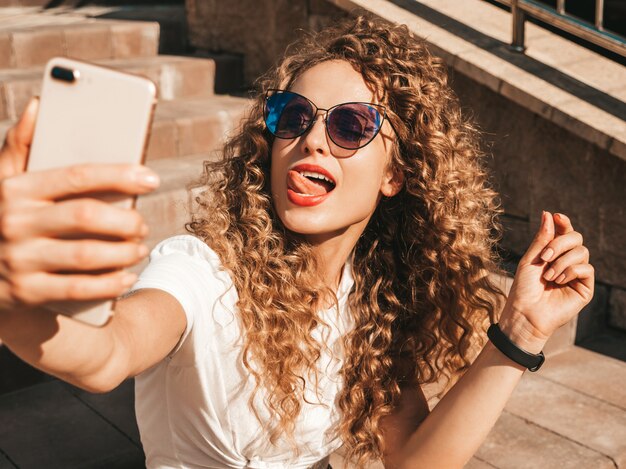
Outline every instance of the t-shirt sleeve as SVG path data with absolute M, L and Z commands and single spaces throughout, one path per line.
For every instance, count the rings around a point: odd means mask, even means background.
M 150 253 L 148 266 L 140 273 L 130 292 L 146 288 L 154 288 L 167 292 L 177 299 L 184 311 L 187 323 L 185 330 L 176 346 L 169 355 L 171 357 L 180 349 L 203 313 L 211 303 L 215 301 L 215 294 L 224 280 L 220 278 L 221 264 L 219 258 L 216 253 L 201 240 L 191 235 L 178 235 L 164 240 L 157 244 Z

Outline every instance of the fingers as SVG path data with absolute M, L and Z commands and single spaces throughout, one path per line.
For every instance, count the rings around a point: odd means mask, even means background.
M 559 284 L 567 283 L 567 279 L 564 271 L 571 265 L 589 262 L 589 251 L 583 244 L 583 236 L 574 230 L 568 217 L 557 213 L 554 218 L 555 220 L 556 231 L 561 233 L 552 240 L 547 245 L 540 254 L 540 260 L 548 263 L 546 270 L 542 277 L 547 281 L 553 281 Z
M 550 242 L 554 239 L 555 233 L 555 227 L 552 215 L 548 212 L 543 212 L 541 224 L 538 231 L 535 236 L 528 249 L 520 261 L 520 265 L 531 264 L 543 264 L 544 261 L 539 257 L 540 254 Z
M 564 270 L 565 278 L 559 283 L 563 285 L 568 284 L 577 291 L 585 302 L 587 303 L 592 300 L 594 289 L 594 267 L 590 264 L 587 263 L 583 264 L 578 264 L 570 266 Z
M 3 211 L 0 221 L 0 237 L 5 240 L 12 241 L 38 237 L 57 237 L 66 235 L 85 234 L 94 234 L 117 237 L 124 239 L 142 238 L 147 235 L 148 229 L 138 211 L 119 208 L 105 202 L 95 199 L 74 199 L 27 210 L 23 207 L 7 208 Z
M 585 263 L 580 263 L 567 266 L 561 274 L 555 274 L 561 276 L 557 277 L 558 281 L 555 283 L 564 284 L 570 282 L 575 279 L 579 279 L 588 278 L 591 272 L 593 272 L 593 268 L 591 264 Z
M 579 264 L 587 264 L 589 261 L 589 250 L 584 246 L 577 246 L 577 247 L 558 257 L 556 261 L 549 265 L 543 277 L 546 281 L 553 281 L 559 284 L 567 283 L 568 277 L 570 281 L 573 277 L 568 275 L 568 269 L 572 266 Z
M 0 275 L 5 278 L 16 272 L 23 273 L 41 271 L 45 272 L 113 270 L 131 266 L 141 261 L 149 252 L 148 247 L 140 243 L 128 242 L 111 242 L 92 240 L 69 241 L 41 238 L 26 241 L 11 245 L 0 246 Z
M 123 271 L 97 275 L 83 275 L 53 274 L 42 272 L 29 273 L 12 276 L 9 282 L 1 282 L 0 287 L 0 296 L 13 298 L 14 301 L 27 305 L 36 305 L 52 301 L 81 300 L 90 300 L 115 298 L 121 295 L 131 287 L 137 279 L 137 275 Z
M 590 302 L 594 295 L 595 279 L 595 270 L 592 264 L 584 264 L 575 267 L 573 271 L 574 278 L 571 282 L 573 287 L 587 303 Z
M 36 96 L 31 98 L 23 112 L 16 126 L 15 137 L 15 145 L 18 147 L 30 147 L 30 146 L 34 132 L 39 106 L 39 97 Z
M 55 169 L 25 173 L 0 181 L 0 199 L 4 201 L 27 198 L 29 199 L 54 200 L 74 195 L 97 192 L 119 192 L 129 194 L 141 194 L 154 190 L 159 184 L 158 175 L 145 166 L 139 165 L 117 164 L 113 165 L 97 164 L 85 164 Z
M 553 218 L 555 223 L 556 232 L 556 236 L 569 233 L 574 231 L 571 221 L 565 214 L 556 213 Z
M 556 236 L 549 242 L 541 252 L 538 261 L 547 262 L 545 271 L 543 275 L 544 280 L 553 282 L 559 285 L 564 285 L 568 284 L 577 291 L 586 302 L 590 301 L 594 291 L 594 268 L 589 262 L 590 253 L 587 247 L 583 245 L 583 236 L 574 230 L 569 217 L 562 214 L 555 214 L 554 223 Z
M 558 236 L 549 243 L 547 245 L 541 253 L 540 258 L 544 261 L 549 262 L 555 259 L 562 254 L 570 250 L 583 245 L 583 236 L 579 233 L 575 231 L 571 231 L 566 234 Z
M 33 137 L 35 125 L 39 104 L 39 98 L 33 97 L 28 104 L 18 122 L 7 132 L 2 149 L 0 153 L 0 177 L 8 177 L 23 172 L 25 167 L 27 157 Z

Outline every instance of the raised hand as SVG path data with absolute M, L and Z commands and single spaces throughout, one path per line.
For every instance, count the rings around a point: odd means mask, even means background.
M 120 295 L 132 285 L 137 276 L 120 270 L 140 261 L 148 252 L 142 241 L 148 233 L 148 227 L 136 210 L 120 208 L 89 196 L 98 192 L 116 192 L 126 194 L 144 194 L 155 189 L 159 185 L 158 176 L 146 167 L 139 165 L 81 165 L 44 171 L 24 173 L 24 169 L 32 139 L 37 110 L 37 100 L 32 100 L 17 124 L 9 130 L 0 154 L 0 313 L 4 310 L 26 308 L 52 301 L 114 298 Z
M 583 244 L 583 236 L 575 231 L 569 219 L 566 215 L 543 212 L 541 226 L 527 251 L 520 261 L 500 322 L 517 345 L 532 353 L 537 353 L 556 329 L 565 324 L 580 312 L 593 296 L 594 290 L 594 268 L 589 262 L 589 251 Z

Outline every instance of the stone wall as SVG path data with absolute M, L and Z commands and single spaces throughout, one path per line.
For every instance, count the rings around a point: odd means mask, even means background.
M 348 16 L 346 12 L 323 0 L 238 0 L 234 1 L 214 0 L 186 0 L 187 15 L 190 37 L 190 45 L 204 51 L 238 53 L 244 56 L 244 77 L 247 83 L 252 83 L 261 75 L 276 64 L 282 56 L 287 45 L 293 42 L 305 31 L 318 30 L 337 19 Z
M 484 134 L 485 146 L 493 156 L 489 160 L 497 189 L 501 194 L 505 215 L 503 221 L 506 229 L 503 247 L 520 256 L 524 253 L 538 228 L 542 210 L 564 213 L 570 218 L 575 229 L 583 235 L 585 245 L 590 249 L 590 262 L 594 265 L 597 283 L 596 293 L 603 301 L 595 302 L 589 315 L 597 315 L 610 326 L 626 330 L 626 206 L 626 161 L 621 159 L 483 86 L 462 74 L 451 71 L 453 86 L 467 112 L 472 113 Z M 603 317 L 608 310 L 608 318 Z

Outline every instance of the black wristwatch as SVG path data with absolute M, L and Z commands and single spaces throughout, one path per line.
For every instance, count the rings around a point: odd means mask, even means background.
M 545 360 L 543 352 L 536 354 L 532 354 L 523 350 L 518 347 L 502 332 L 497 323 L 493 323 L 487 330 L 487 334 L 492 343 L 506 356 L 517 363 L 527 368 L 532 372 L 536 371 L 541 367 Z

